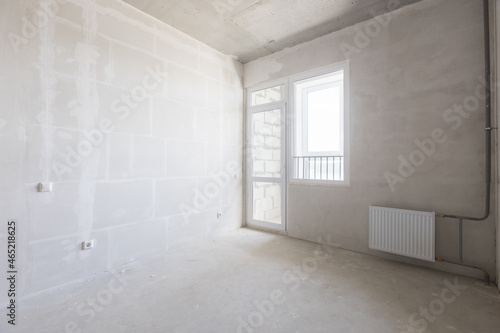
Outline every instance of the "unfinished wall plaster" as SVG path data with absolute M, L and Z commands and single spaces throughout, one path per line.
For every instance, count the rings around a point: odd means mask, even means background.
M 492 20 L 492 44 L 493 54 L 492 58 L 495 64 L 493 68 L 492 76 L 495 83 L 493 87 L 496 87 L 493 98 L 494 103 L 494 107 L 493 109 L 496 115 L 498 115 L 498 111 L 500 107 L 500 86 L 499 82 L 500 76 L 500 22 L 499 18 L 500 10 L 500 2 L 496 1 L 490 1 L 493 14 L 490 16 Z M 497 282 L 500 278 L 500 247 L 499 243 L 500 237 L 500 214 L 497 209 L 496 222 L 496 248 Z M 498 145 L 500 141 L 500 132 L 497 130 L 497 139 L 495 147 L 497 152 L 497 158 L 498 156 Z M 499 178 L 500 173 L 500 160 L 497 160 L 496 177 Z M 500 199 L 500 192 L 497 185 L 496 197 L 498 206 Z M 497 128 L 500 128 L 500 118 L 496 116 Z M 498 288 L 500 289 L 500 284 L 497 283 Z
M 371 20 L 249 63 L 245 65 L 245 88 L 349 59 L 350 65 L 350 113 L 351 183 L 349 187 L 290 185 L 288 189 L 288 234 L 293 237 L 314 241 L 327 242 L 348 249 L 407 260 L 402 258 L 368 250 L 368 208 L 371 204 L 391 207 L 481 216 L 484 210 L 484 97 L 484 74 L 482 1 L 478 0 L 428 0 L 398 10 L 395 2 L 389 2 L 386 13 Z M 464 261 L 485 268 L 495 277 L 495 201 L 492 214 L 486 222 L 464 222 Z M 456 220 L 437 218 L 436 255 L 451 260 L 458 260 L 458 232 Z M 482 277 L 481 273 L 436 262 L 431 267 Z M 410 160 L 416 161 L 417 166 L 407 166 Z
M 0 58 L 0 138 L 2 143 L 0 158 L 0 212 L 2 245 L 7 239 L 7 220 L 17 220 L 18 297 L 27 295 L 100 272 L 115 269 L 121 265 L 188 242 L 206 239 L 241 226 L 242 206 L 241 166 L 243 97 L 241 64 L 120 1 L 110 0 L 22 0 L 0 2 Z M 37 193 L 38 182 L 53 182 L 53 192 Z M 95 249 L 81 251 L 81 241 L 95 239 Z M 2 278 L 0 289 L 6 291 L 7 282 Z M 0 303 L 7 302 L 6 294 L 1 292 Z M 0 268 L 6 271 L 4 259 Z

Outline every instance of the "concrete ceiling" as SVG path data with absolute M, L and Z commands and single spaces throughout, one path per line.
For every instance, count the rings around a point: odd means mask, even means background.
M 386 11 L 389 3 L 399 4 L 398 8 L 420 1 L 420 0 L 289 0 L 133 0 L 122 0 L 133 6 L 210 46 L 226 54 L 235 56 L 243 63 L 248 62 L 284 49 L 316 38 L 372 18 L 374 13 L 381 13 Z

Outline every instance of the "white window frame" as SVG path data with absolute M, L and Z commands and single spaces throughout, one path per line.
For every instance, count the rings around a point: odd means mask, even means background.
M 266 82 L 247 89 L 247 109 L 251 110 L 251 93 L 264 89 L 279 85 L 284 84 L 284 99 L 286 106 L 286 146 L 284 150 L 287 156 L 283 161 L 286 161 L 285 165 L 286 175 L 286 183 L 296 185 L 327 186 L 346 187 L 350 186 L 350 98 L 349 88 L 350 84 L 349 61 L 347 60 L 342 62 L 319 68 L 276 80 Z M 295 101 L 294 94 L 294 82 L 301 81 L 339 71 L 343 70 L 343 92 L 344 96 L 343 101 L 344 106 L 343 119 L 343 162 L 344 180 L 338 180 L 302 179 L 298 178 L 294 178 L 295 171 L 295 167 L 293 159 L 295 140 L 295 136 L 294 105 Z
M 329 185 L 346 187 L 350 185 L 350 157 L 349 112 L 350 108 L 349 93 L 349 61 L 343 62 L 301 73 L 288 78 L 288 93 L 287 95 L 290 107 L 288 109 L 288 135 L 287 139 L 288 153 L 288 167 L 289 165 L 288 180 L 288 184 L 315 185 Z M 295 170 L 295 165 L 293 159 L 296 140 L 295 121 L 294 117 L 295 110 L 294 83 L 331 73 L 343 70 L 343 73 L 343 124 L 343 131 L 342 135 L 343 141 L 343 162 L 344 180 L 330 180 L 308 179 L 294 178 Z
M 251 114 L 275 108 L 283 110 L 282 118 L 286 118 L 288 114 L 287 108 L 288 92 L 288 81 L 285 79 L 280 79 L 267 82 L 247 89 L 246 99 L 247 97 L 246 105 L 247 109 L 246 116 L 246 132 L 245 136 L 246 150 L 245 152 L 246 166 L 245 170 L 246 174 L 245 178 L 246 188 L 245 225 L 279 232 L 286 232 L 287 228 L 287 182 L 288 178 L 286 172 L 287 170 L 286 165 L 288 161 L 287 156 L 287 128 L 286 119 L 282 129 L 283 145 L 281 151 L 281 155 L 282 173 L 280 177 L 253 177 L 252 156 L 248 150 L 251 146 L 248 134 L 252 132 L 251 127 Z M 281 212 L 282 224 L 275 224 L 270 222 L 255 220 L 253 218 L 253 186 L 252 181 L 259 181 L 275 183 L 281 185 L 281 197 L 282 201 Z M 269 89 L 277 86 L 283 86 L 283 97 L 281 101 L 275 101 L 256 105 L 252 105 L 252 94 L 259 91 Z M 268 181 L 272 178 L 280 179 L 277 181 Z

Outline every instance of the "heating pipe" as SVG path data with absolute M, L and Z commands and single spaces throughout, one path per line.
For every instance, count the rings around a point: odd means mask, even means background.
M 484 273 L 485 284 L 489 285 L 490 281 L 490 277 L 488 273 L 485 269 L 475 266 L 463 263 L 463 220 L 480 221 L 486 220 L 490 214 L 490 202 L 491 196 L 490 192 L 491 188 L 491 132 L 494 128 L 491 127 L 491 87 L 490 80 L 491 76 L 490 55 L 490 31 L 489 8 L 489 0 L 483 0 L 484 41 L 485 71 L 485 129 L 485 211 L 483 216 L 477 217 L 464 216 L 438 213 L 436 215 L 441 217 L 458 219 L 459 235 L 459 260 L 458 262 L 446 260 L 441 258 L 437 258 L 437 261 L 450 263 L 480 270 Z

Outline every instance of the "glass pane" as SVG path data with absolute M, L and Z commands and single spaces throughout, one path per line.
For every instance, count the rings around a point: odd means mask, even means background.
M 253 219 L 277 224 L 281 224 L 281 185 L 276 183 L 254 182 L 253 185 Z
M 307 93 L 307 115 L 308 151 L 314 153 L 327 151 L 331 152 L 336 151 L 341 151 L 341 119 L 340 115 L 341 107 L 341 90 L 339 86 L 335 86 L 324 89 L 314 91 Z
M 269 103 L 274 102 L 282 101 L 284 97 L 284 85 L 278 86 L 254 92 L 251 95 L 251 106 L 255 106 Z
M 281 177 L 281 109 L 255 113 L 252 116 L 252 142 L 253 174 L 254 177 L 268 177 L 277 178 Z

